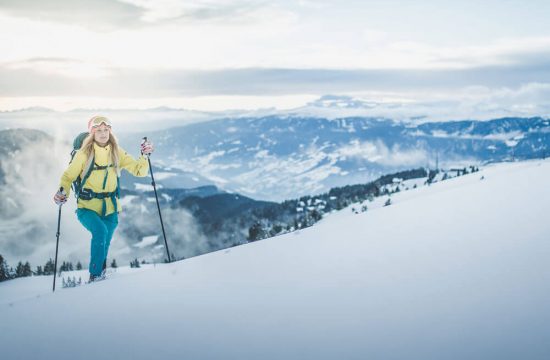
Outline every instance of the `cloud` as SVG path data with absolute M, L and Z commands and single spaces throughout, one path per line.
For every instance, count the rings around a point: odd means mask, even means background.
M 370 141 L 361 142 L 356 140 L 349 144 L 340 148 L 335 156 L 340 156 L 364 159 L 368 161 L 386 166 L 417 166 L 425 164 L 429 157 L 425 150 L 421 149 L 410 149 L 404 150 L 397 144 L 390 148 L 381 141 L 368 142 Z
M 290 14 L 288 12 L 281 9 L 269 2 L 262 0 L 235 0 L 230 2 L 222 0 L 205 0 L 185 1 L 157 0 L 153 1 L 143 0 L 125 0 L 125 2 L 133 4 L 146 10 L 143 20 L 148 23 L 155 23 L 159 22 L 170 23 L 187 23 L 204 22 L 230 24 L 238 24 L 255 23 L 264 19 L 266 14 L 271 14 L 274 12 Z
M 489 43 L 481 45 L 452 46 L 427 46 L 424 50 L 430 59 L 427 64 L 437 68 L 463 69 L 490 66 L 523 66 L 528 65 L 533 66 L 537 64 L 545 64 L 550 56 L 549 48 L 550 46 L 550 37 L 540 36 L 520 38 L 516 37 L 497 39 Z M 413 50 L 417 47 L 419 51 L 425 45 L 419 44 L 410 44 Z
M 361 91 L 447 90 L 473 86 L 500 87 L 515 87 L 534 82 L 543 83 L 550 83 L 550 62 L 536 61 L 507 66 L 501 65 L 487 66 L 465 69 L 428 70 L 382 69 L 350 70 L 320 69 L 255 68 L 208 70 L 188 70 L 174 69 L 160 70 L 128 69 L 109 67 L 97 67 L 71 59 L 39 59 L 26 59 L 18 63 L 13 62 L 0 66 L 0 96 L 70 96 L 75 95 L 84 96 L 125 97 L 131 96 L 144 97 L 192 96 L 211 95 L 274 95 L 314 93 L 319 94 Z M 85 76 L 85 72 L 79 76 L 68 76 L 72 73 L 89 70 L 91 75 L 84 83 L 79 77 Z M 103 76 L 91 76 L 96 72 Z M 54 69 L 47 72 L 43 69 Z
M 33 20 L 55 22 L 82 26 L 99 31 L 109 31 L 116 28 L 127 27 L 135 27 L 142 24 L 141 18 L 146 11 L 142 8 L 131 4 L 118 1 L 106 0 L 94 0 L 92 5 L 90 1 L 82 0 L 51 0 L 38 2 L 31 0 L 2 0 L 0 3 L 0 11 L 13 16 L 27 18 Z
M 206 22 L 210 23 L 237 24 L 257 23 L 276 15 L 288 17 L 292 13 L 263 0 L 241 1 L 204 0 L 192 1 L 157 0 L 153 1 L 145 0 L 96 0 L 91 3 L 85 0 L 56 0 L 41 2 L 30 0 L 0 0 L 0 11 L 12 16 L 25 18 L 37 21 L 44 21 L 81 26 L 91 30 L 100 32 L 124 29 L 134 29 L 158 25 L 199 23 Z
M 35 58 L 31 58 L 20 61 L 9 62 L 4 64 L 7 69 L 16 70 L 30 70 L 37 73 L 47 75 L 53 75 L 76 79 L 83 78 L 99 78 L 109 76 L 109 69 L 105 67 L 99 66 L 95 63 L 70 58 L 54 57 L 37 57 Z
M 324 5 L 316 9 L 290 2 L 204 0 L 200 1 L 150 0 L 100 1 L 92 3 L 81 1 L 55 0 L 45 4 L 27 1 L 0 1 L 0 29 L 18 39 L 16 43 L 7 39 L 0 44 L 7 48 L 0 56 L 0 61 L 22 61 L 29 58 L 70 58 L 102 70 L 105 64 L 111 64 L 112 69 L 210 69 L 327 69 L 414 70 L 454 70 L 498 66 L 520 65 L 531 57 L 549 52 L 550 38 L 539 32 L 483 36 L 481 40 L 461 39 L 458 34 L 444 42 L 436 41 L 429 36 L 397 36 L 391 25 L 377 26 L 358 15 L 363 11 L 373 16 L 367 9 L 367 5 L 355 3 L 344 9 L 333 4 L 328 8 Z M 383 5 L 389 12 L 400 12 L 404 10 Z M 46 11 L 53 7 L 64 8 L 67 3 L 67 11 Z M 50 17 L 50 12 L 62 20 L 45 22 Z M 13 17 L 13 12 L 31 19 L 31 21 Z M 92 12 L 91 21 L 81 21 L 78 17 L 85 17 Z M 420 16 L 410 20 L 422 24 Z M 127 11 L 124 6 L 133 7 L 135 11 Z M 101 28 L 117 30 L 107 33 Z M 444 27 L 437 32 L 444 33 L 448 29 Z M 110 16 L 95 15 L 105 12 Z M 117 3 L 121 8 L 111 8 Z
M 0 226 L 0 253 L 6 257 L 13 267 L 15 261 L 24 260 L 30 261 L 32 266 L 43 265 L 49 258 L 53 258 L 55 254 L 58 208 L 53 202 L 52 197 L 58 187 L 60 175 L 68 162 L 69 146 L 60 142 L 55 142 L 51 140 L 34 140 L 25 143 L 21 150 L 7 154 L 0 159 L 0 165 L 5 175 L 5 182 L 0 189 L 0 196 L 2 200 Z M 62 215 L 59 259 L 74 261 L 78 259 L 86 263 L 89 249 L 87 243 L 89 236 L 73 215 L 76 205 L 72 197 L 69 202 L 63 207 Z M 55 125 L 50 129 L 55 132 Z
M 158 212 L 154 202 L 144 202 L 139 199 L 134 199 L 125 206 L 120 214 L 120 220 L 116 235 L 118 243 L 113 250 L 113 256 L 118 256 L 127 260 L 129 256 L 123 253 L 130 249 L 130 256 L 161 262 L 167 257 Z M 198 223 L 191 213 L 185 209 L 169 206 L 161 203 L 163 222 L 166 234 L 166 240 L 171 254 L 177 258 L 196 256 L 213 250 L 213 245 L 209 243 L 209 239 L 203 234 Z M 144 245 L 144 238 L 155 237 L 155 241 L 148 245 Z
M 292 114 L 327 118 L 331 119 L 338 118 L 359 116 L 391 119 L 417 123 L 472 119 L 479 120 L 487 120 L 505 117 L 513 117 L 550 116 L 550 83 L 528 83 L 518 86 L 508 87 L 468 86 L 442 90 L 428 90 L 424 89 L 389 92 L 378 91 L 349 93 L 345 95 L 336 96 L 332 95 L 323 97 L 302 107 L 292 110 Z
M 0 104 L 20 103 L 26 106 L 50 106 L 55 103 L 62 104 L 64 110 L 80 107 L 89 108 L 135 108 L 140 109 L 162 105 L 206 110 L 255 109 L 277 106 L 281 109 L 312 111 L 312 116 L 319 109 L 313 101 L 305 110 L 299 106 L 324 94 L 347 95 L 360 100 L 357 108 L 344 108 L 325 109 L 317 115 L 325 117 L 358 116 L 378 116 L 400 119 L 423 117 L 427 120 L 473 119 L 487 119 L 508 116 L 547 116 L 550 112 L 550 62 L 545 63 L 543 57 L 528 64 L 448 70 L 345 70 L 323 69 L 263 69 L 257 68 L 196 71 L 188 70 L 147 70 L 91 67 L 91 71 L 100 71 L 104 76 L 74 77 L 67 73 L 82 68 L 87 69 L 89 64 L 62 58 L 36 58 L 18 63 L 0 65 Z M 213 114 L 186 114 L 184 118 L 211 119 Z M 55 68 L 57 72 L 46 71 L 41 68 Z M 360 101 L 368 105 L 361 108 Z

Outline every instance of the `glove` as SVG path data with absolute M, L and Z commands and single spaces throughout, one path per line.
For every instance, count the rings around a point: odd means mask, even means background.
M 54 196 L 54 202 L 58 205 L 62 205 L 67 202 L 67 197 L 65 192 L 62 187 Z
M 140 150 L 141 148 L 141 154 L 144 155 L 149 156 L 154 150 L 153 144 L 152 143 L 148 141 L 143 141 L 145 142 L 141 143 Z

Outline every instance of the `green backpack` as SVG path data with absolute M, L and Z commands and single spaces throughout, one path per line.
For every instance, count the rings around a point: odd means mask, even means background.
M 92 169 L 91 169 L 86 173 L 84 177 L 84 182 L 80 174 L 72 184 L 72 188 L 74 192 L 76 198 L 78 202 L 78 200 L 81 190 L 84 184 L 91 173 Z M 73 144 L 73 149 L 71 152 L 71 159 L 69 163 L 71 164 L 77 152 L 82 146 L 84 139 L 90 134 L 87 132 L 82 132 L 74 139 Z

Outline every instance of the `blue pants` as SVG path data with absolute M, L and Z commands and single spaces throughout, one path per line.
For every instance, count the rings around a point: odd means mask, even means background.
M 118 216 L 117 211 L 107 216 L 101 216 L 92 210 L 80 208 L 76 211 L 78 219 L 87 230 L 92 234 L 89 271 L 91 275 L 97 276 L 101 275 L 103 268 L 103 264 L 106 260 L 111 240 L 114 232 L 118 224 Z

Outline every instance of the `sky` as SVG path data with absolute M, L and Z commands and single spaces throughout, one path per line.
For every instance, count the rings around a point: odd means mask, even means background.
M 453 99 L 488 106 L 493 102 L 531 113 L 548 111 L 547 99 L 550 92 L 550 2 L 534 0 L 443 1 L 369 0 L 316 1 L 212 0 L 189 1 L 167 0 L 47 0 L 0 0 L 0 111 L 39 106 L 65 111 L 77 108 L 147 108 L 162 106 L 208 111 L 270 107 L 287 109 L 306 104 L 326 94 L 348 95 L 371 101 L 391 101 L 424 102 Z

